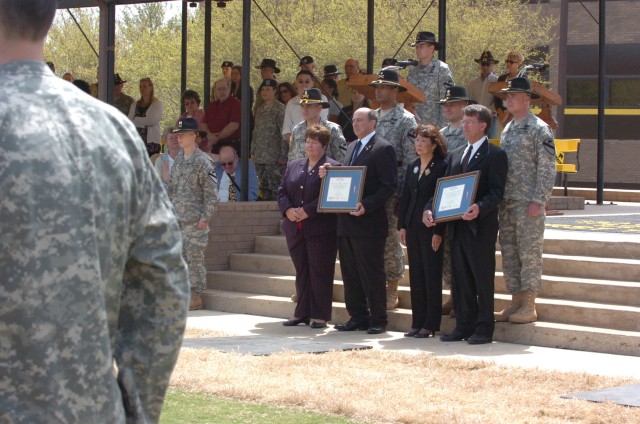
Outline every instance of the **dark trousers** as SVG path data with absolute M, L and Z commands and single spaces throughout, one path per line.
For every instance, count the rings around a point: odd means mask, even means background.
M 433 229 L 427 228 L 422 223 L 410 225 L 406 230 L 406 234 L 411 294 L 412 320 L 412 329 L 426 328 L 435 331 L 440 330 L 442 315 L 442 280 L 444 249 L 444 243 L 442 243 L 437 251 L 433 251 L 432 244 Z
M 387 326 L 386 301 L 386 277 L 384 269 L 384 249 L 386 238 L 344 237 L 338 237 L 339 255 L 345 294 L 346 307 L 353 321 L 361 323 L 367 323 L 371 326 Z
M 297 300 L 294 316 L 298 318 L 307 317 L 314 319 L 327 321 L 331 320 L 333 289 L 337 244 L 336 233 L 316 236 L 305 236 L 302 231 L 298 231 L 293 237 L 287 236 L 288 249 L 296 270 L 296 281 L 295 281 Z
M 466 337 L 475 334 L 486 337 L 492 337 L 495 325 L 494 318 L 494 289 L 495 267 L 495 238 L 478 239 L 463 222 L 454 223 L 454 235 L 451 241 L 452 271 L 452 290 L 455 301 L 456 325 L 456 330 Z

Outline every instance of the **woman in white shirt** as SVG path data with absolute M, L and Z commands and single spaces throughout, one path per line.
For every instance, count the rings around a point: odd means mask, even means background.
M 153 84 L 150 78 L 144 78 L 140 80 L 139 87 L 141 95 L 140 99 L 133 103 L 130 108 L 128 116 L 134 123 L 147 148 L 149 156 L 160 152 L 161 148 L 160 142 L 161 138 L 160 122 L 162 118 L 163 106 L 161 102 L 155 97 Z

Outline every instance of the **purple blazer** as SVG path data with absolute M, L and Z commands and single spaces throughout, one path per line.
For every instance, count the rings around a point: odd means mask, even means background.
M 282 227 L 286 236 L 294 236 L 298 231 L 302 231 L 309 236 L 328 234 L 336 231 L 337 222 L 336 214 L 317 213 L 317 208 L 320 192 L 321 180 L 318 175 L 319 166 L 329 162 L 332 166 L 338 166 L 342 164 L 324 155 L 317 163 L 312 170 L 308 170 L 308 158 L 297 159 L 290 161 L 277 193 L 277 202 L 284 219 Z M 302 207 L 309 217 L 300 223 L 290 221 L 285 214 L 286 210 L 292 207 L 295 208 Z

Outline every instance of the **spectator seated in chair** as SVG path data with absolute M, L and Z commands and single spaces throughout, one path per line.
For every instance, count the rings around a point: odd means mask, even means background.
M 220 160 L 216 166 L 216 172 L 218 184 L 218 194 L 219 202 L 233 202 L 241 200 L 242 174 L 242 164 L 234 146 L 230 144 L 222 144 L 219 149 L 219 154 Z M 248 167 L 248 201 L 256 201 L 258 196 L 258 181 L 255 167 L 252 161 L 248 161 Z

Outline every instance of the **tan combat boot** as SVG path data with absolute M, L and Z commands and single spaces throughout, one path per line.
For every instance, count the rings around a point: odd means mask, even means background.
M 202 297 L 200 293 L 193 291 L 191 291 L 191 296 L 189 308 L 190 311 L 202 309 L 203 305 Z
M 526 292 L 522 291 L 521 292 L 513 293 L 512 298 L 510 305 L 506 308 L 499 312 L 494 312 L 494 317 L 496 322 L 505 322 L 509 321 L 510 316 L 518 311 L 522 305 L 523 299 Z
M 445 315 L 450 315 L 453 310 L 454 312 L 454 308 L 453 297 L 450 295 L 448 299 L 442 306 L 442 315 L 447 316 Z
M 387 281 L 387 304 L 386 309 L 391 310 L 397 308 L 399 303 L 398 295 L 398 291 L 399 279 L 394 281 Z
M 516 323 L 520 324 L 529 323 L 537 321 L 537 315 L 535 307 L 535 302 L 537 295 L 535 292 L 529 291 L 522 291 L 523 295 L 522 306 L 518 311 L 509 316 L 508 320 L 512 323 Z

